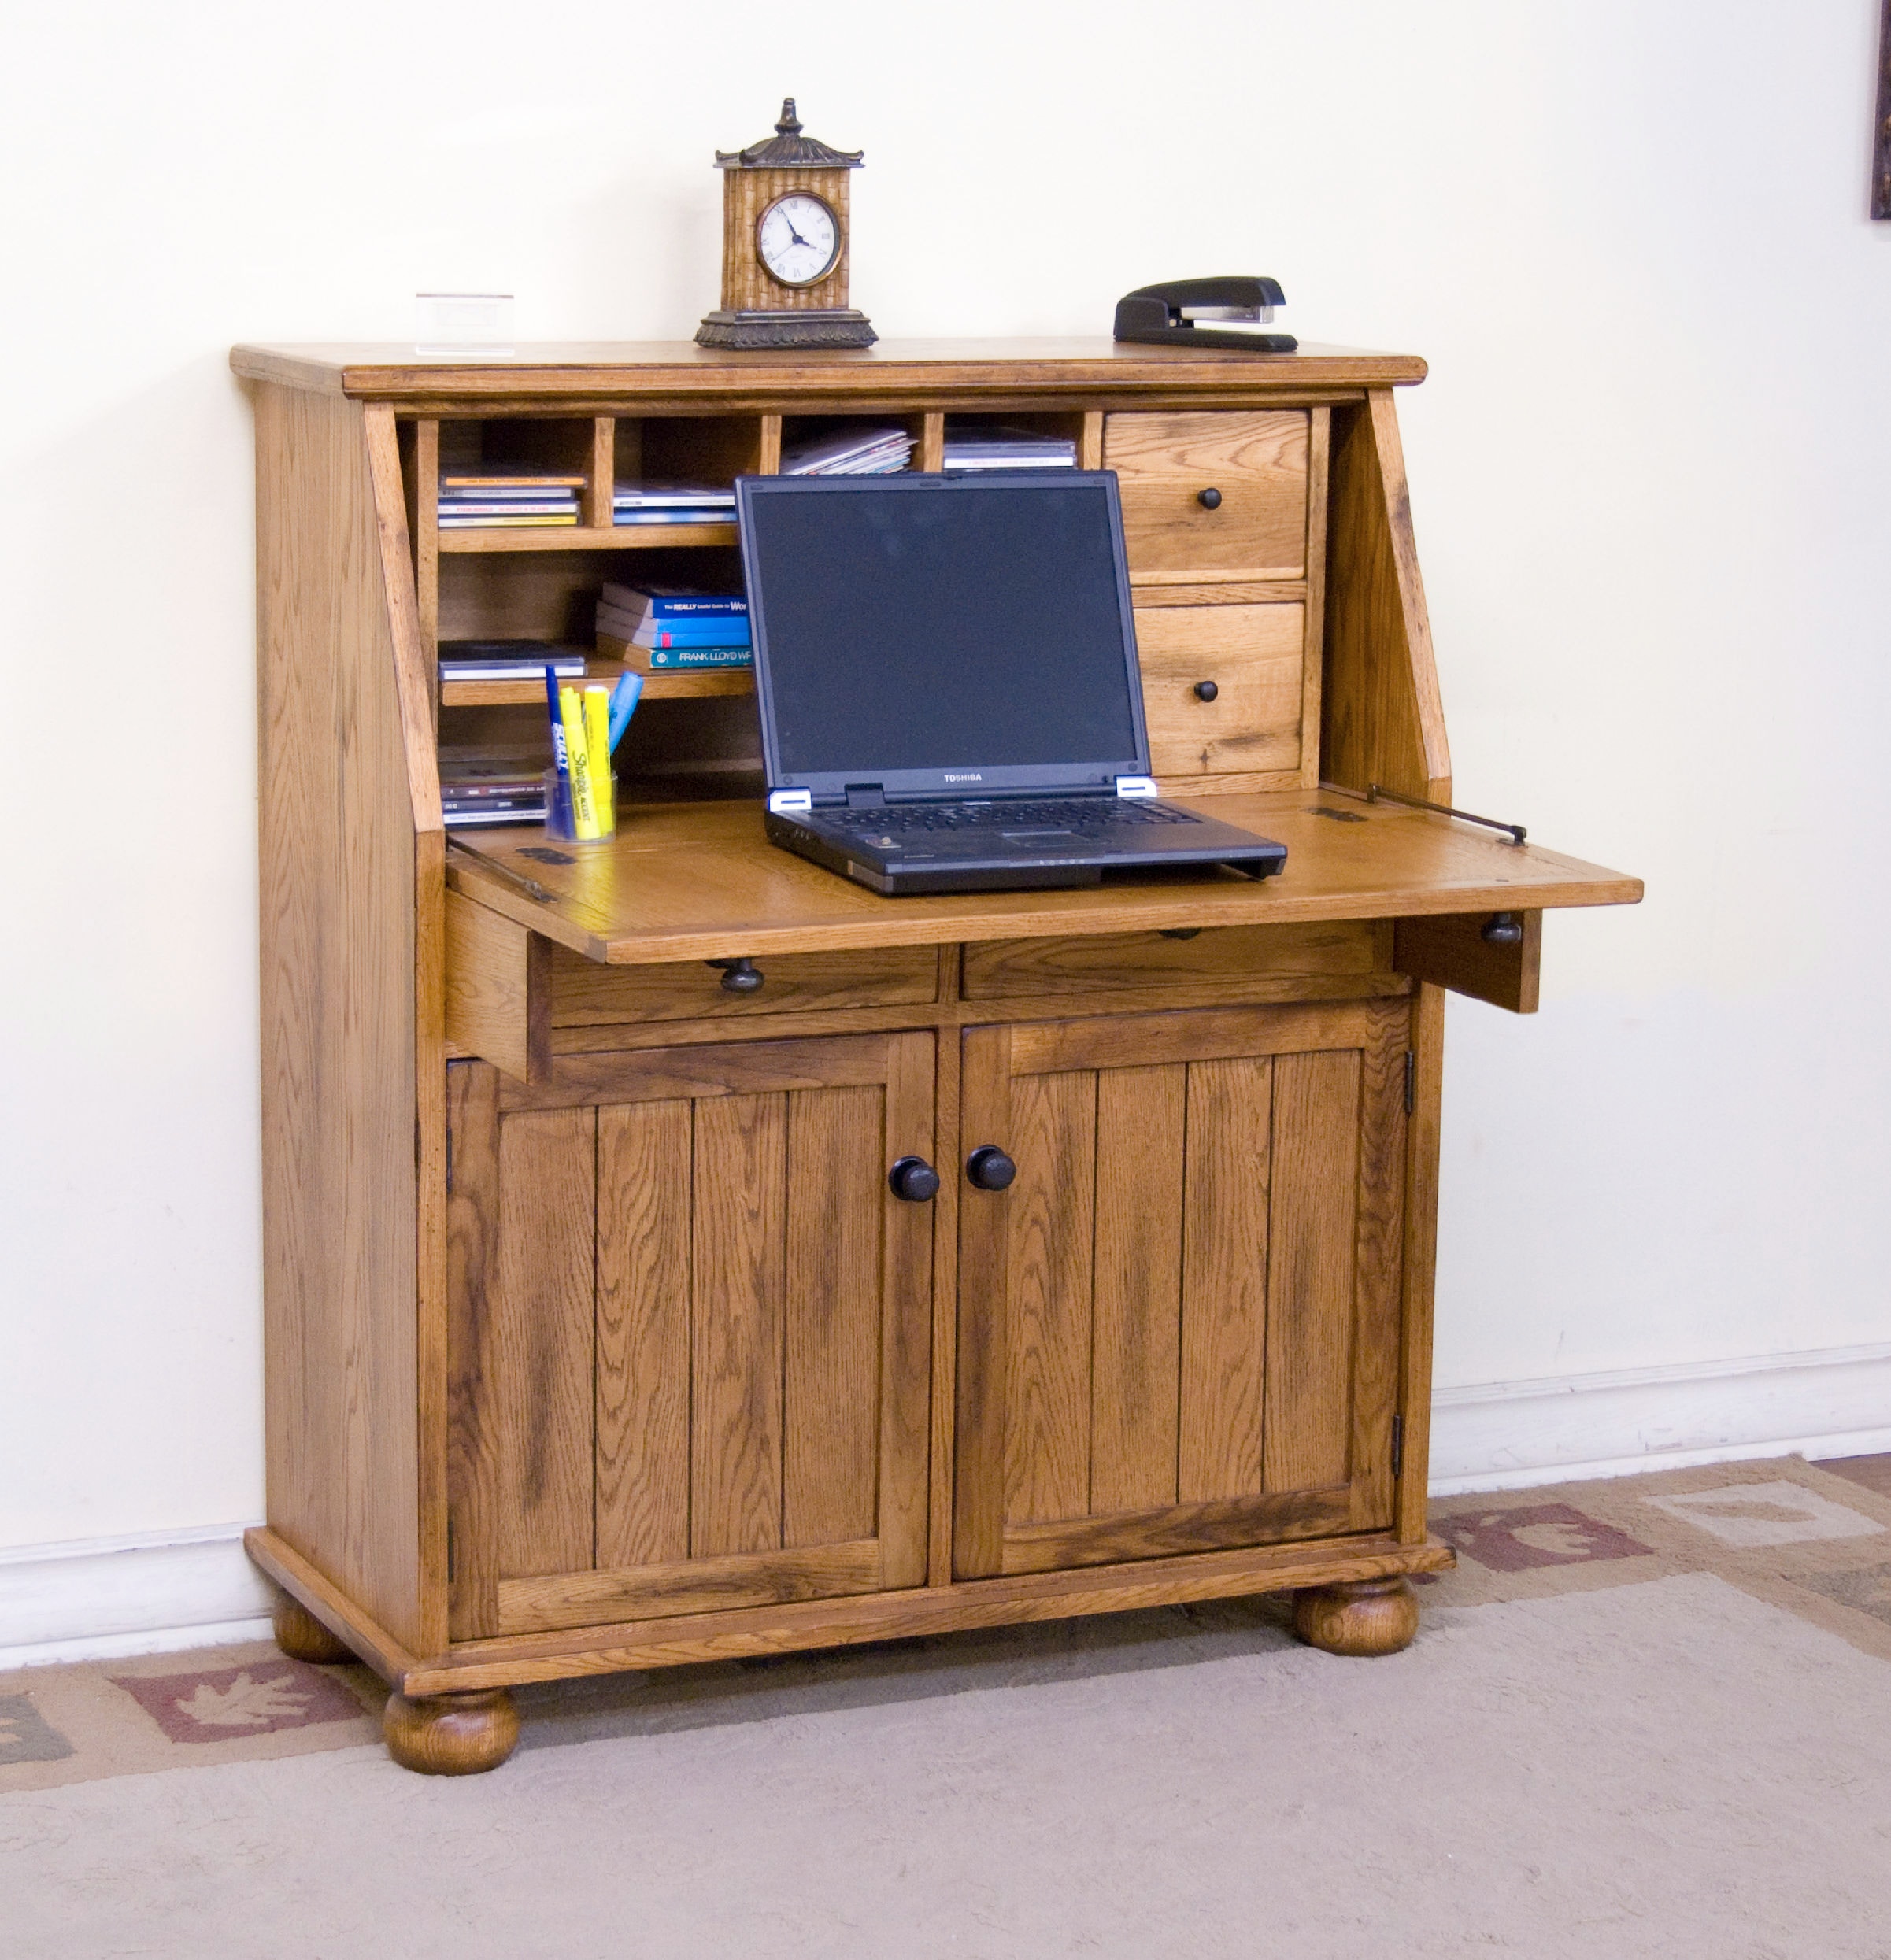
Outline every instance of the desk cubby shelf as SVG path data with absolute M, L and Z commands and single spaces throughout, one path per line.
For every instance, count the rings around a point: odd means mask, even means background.
M 1442 804 L 1454 797 L 1392 391 L 1423 377 L 1411 357 L 1016 342 L 769 355 L 657 346 L 532 349 L 506 362 L 424 362 L 389 349 L 238 349 L 257 428 L 268 1522 L 246 1543 L 284 1594 L 278 1640 L 305 1659 L 359 1655 L 389 1681 L 388 1744 L 411 1767 L 489 1768 L 517 1733 L 507 1690 L 527 1682 L 1261 1592 L 1293 1592 L 1302 1636 L 1341 1653 L 1392 1651 L 1416 1625 L 1410 1577 L 1452 1562 L 1426 1523 L 1443 991 L 1534 1010 L 1545 908 L 1633 902 L 1636 880 L 1364 793 L 1374 783 Z M 884 900 L 766 843 L 748 674 L 654 676 L 631 730 L 619 836 L 594 851 L 553 848 L 535 828 L 444 837 L 440 753 L 544 738 L 538 683 L 435 683 L 439 640 L 527 637 L 588 648 L 597 586 L 624 564 L 668 581 L 738 578 L 731 536 L 626 534 L 608 524 L 614 477 L 732 478 L 779 468 L 783 441 L 833 418 L 903 421 L 934 469 L 953 416 L 1064 431 L 1119 479 L 1153 767 L 1164 789 L 1287 844 L 1283 876 Z M 584 525 L 575 532 L 442 535 L 433 518 L 442 459 L 547 464 L 583 476 Z M 938 1167 L 933 1194 L 889 1169 L 916 1156 Z M 1012 1181 L 992 1189 L 986 1145 L 1014 1160 Z

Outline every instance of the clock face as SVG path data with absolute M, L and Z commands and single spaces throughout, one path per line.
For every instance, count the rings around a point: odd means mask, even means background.
M 840 256 L 842 242 L 842 226 L 837 215 L 825 201 L 811 193 L 797 191 L 783 196 L 764 209 L 757 224 L 757 248 L 764 266 L 776 281 L 788 287 L 802 287 L 816 284 L 831 272 Z

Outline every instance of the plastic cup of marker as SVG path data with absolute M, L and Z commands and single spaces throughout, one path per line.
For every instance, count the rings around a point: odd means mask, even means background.
M 545 770 L 545 827 L 547 839 L 567 843 L 596 840 L 579 840 L 577 834 L 568 778 L 556 767 Z

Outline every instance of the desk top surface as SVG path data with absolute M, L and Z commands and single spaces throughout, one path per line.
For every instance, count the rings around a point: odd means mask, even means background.
M 784 401 L 830 397 L 912 398 L 931 390 L 1042 395 L 1217 390 L 1238 394 L 1297 395 L 1414 384 L 1425 378 L 1426 362 L 1414 356 L 1309 345 L 1290 355 L 1127 343 L 1099 338 L 882 341 L 869 349 L 749 352 L 698 347 L 692 342 L 523 343 L 509 356 L 419 356 L 412 344 L 242 345 L 232 350 L 231 367 L 242 377 L 306 390 L 411 405 L 445 400 L 485 401 L 561 401 L 632 395 L 737 401 L 752 396 Z
M 449 882 L 464 894 L 596 961 L 628 966 L 726 956 L 1220 926 L 1297 923 L 1636 903 L 1643 894 L 1639 880 L 1445 818 L 1323 791 L 1214 797 L 1198 808 L 1285 843 L 1290 853 L 1284 873 L 1259 884 L 1231 873 L 1207 879 L 1115 884 L 1064 889 L 881 897 L 767 842 L 760 804 L 748 801 L 620 808 L 620 835 L 604 846 L 550 845 L 536 827 L 453 837 L 447 857 Z

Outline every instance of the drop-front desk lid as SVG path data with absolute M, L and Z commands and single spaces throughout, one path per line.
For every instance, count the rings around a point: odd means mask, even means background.
M 1204 812 L 1286 845 L 1286 871 L 1260 883 L 1230 872 L 1204 880 L 1113 883 L 1075 889 L 881 897 L 766 841 L 760 803 L 738 801 L 620 807 L 617 838 L 594 846 L 552 844 L 536 827 L 452 838 L 447 856 L 448 880 L 462 893 L 597 962 L 631 966 L 726 956 L 1195 927 L 1404 917 L 1635 903 L 1643 896 L 1641 881 L 1443 816 L 1322 790 L 1201 799 Z

